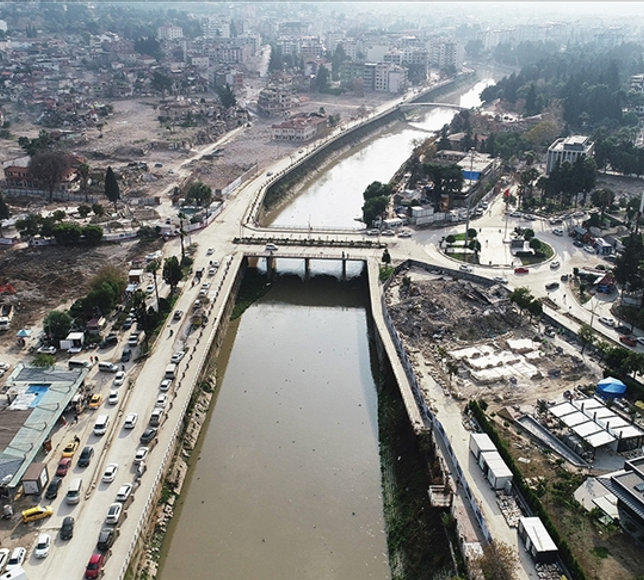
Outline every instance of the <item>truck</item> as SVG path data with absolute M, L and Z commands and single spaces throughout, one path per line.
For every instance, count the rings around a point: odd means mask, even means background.
M 10 326 L 10 323 L 13 317 L 14 309 L 12 304 L 2 304 L 0 307 L 0 330 L 8 330 Z

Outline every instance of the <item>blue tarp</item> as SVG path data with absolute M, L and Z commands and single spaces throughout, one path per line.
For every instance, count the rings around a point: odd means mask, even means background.
M 607 377 L 597 383 L 597 392 L 600 396 L 609 397 L 618 397 L 622 395 L 626 392 L 627 387 L 621 380 L 611 377 Z

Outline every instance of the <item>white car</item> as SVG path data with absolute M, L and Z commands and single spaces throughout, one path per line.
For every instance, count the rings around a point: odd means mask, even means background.
M 508 280 L 502 276 L 496 276 L 492 279 L 497 282 L 503 284 L 507 284 L 508 282 Z
M 147 286 L 145 291 L 146 291 L 147 294 L 152 294 L 154 291 L 154 285 L 151 284 Z
M 106 483 L 110 483 L 114 481 L 116 474 L 118 470 L 118 464 L 114 463 L 110 463 L 106 468 L 102 477 L 102 481 Z
M 398 233 L 398 237 L 401 238 L 409 238 L 412 236 L 411 232 L 407 231 L 408 230 L 403 230 Z
M 210 286 L 210 282 L 207 282 L 207 281 L 202 284 L 201 288 L 206 290 L 209 289 Z
M 57 351 L 57 349 L 53 346 L 43 346 L 37 349 L 37 353 L 40 354 L 55 355 Z
M 111 390 L 108 396 L 107 402 L 111 405 L 116 405 L 118 402 L 118 391 L 114 390 Z
M 589 245 L 584 245 L 583 247 L 584 251 L 585 251 L 592 254 L 596 254 L 596 251 L 594 247 Z
M 46 558 L 49 554 L 51 545 L 51 536 L 45 533 L 41 533 L 38 537 L 34 553 L 35 558 L 40 559 Z
M 23 547 L 16 547 L 12 552 L 6 565 L 5 572 L 12 570 L 21 566 L 24 562 L 26 555 L 26 549 Z
M 130 496 L 132 491 L 133 487 L 131 483 L 126 483 L 121 486 L 118 491 L 116 497 L 117 502 L 125 503 Z
M 8 363 L 0 362 L 0 370 L 7 370 L 11 367 L 10 366 Z
M 157 407 L 164 408 L 166 405 L 168 401 L 168 397 L 166 394 L 162 393 L 160 394 L 159 394 L 156 400 L 155 406 Z
M 126 417 L 123 425 L 124 429 L 133 429 L 135 426 L 137 422 L 138 418 L 138 414 L 136 413 L 131 413 L 126 416 Z
M 605 325 L 610 327 L 614 327 L 616 323 L 614 319 L 607 317 L 600 317 L 598 321 Z
M 560 266 L 560 262 L 558 261 L 552 261 L 550 264 L 550 269 L 558 269 Z
M 214 248 L 211 247 L 207 249 L 206 255 L 209 256 L 213 254 L 214 252 Z
M 118 371 L 115 376 L 113 383 L 114 386 L 117 387 L 123 385 L 125 380 L 125 372 L 123 371 Z
M 172 379 L 164 379 L 160 384 L 159 389 L 160 391 L 165 392 L 169 390 L 172 384 Z
M 0 550 L 0 571 L 1 573 L 8 559 L 10 554 L 10 550 L 7 548 L 3 548 L 1 549 Z
M 106 520 L 105 520 L 107 524 L 118 524 L 123 507 L 121 503 L 114 503 L 110 505 L 108 510 Z
M 470 266 L 466 264 L 463 264 L 459 266 L 459 270 L 466 272 L 472 272 L 473 270 L 474 269 Z
M 178 363 L 182 360 L 185 355 L 185 351 L 179 351 L 175 353 L 174 353 L 171 358 L 171 363 L 177 364 Z
M 641 345 L 644 345 L 644 337 L 642 336 L 640 336 L 636 338 L 637 342 Z
M 376 229 L 370 229 L 365 232 L 367 236 L 377 236 L 380 234 L 380 230 Z
M 140 447 L 137 451 L 134 458 L 134 464 L 138 465 L 140 464 L 146 459 L 149 452 L 149 447 Z
M 553 234 L 557 236 L 561 237 L 565 234 L 564 233 L 563 229 L 559 228 L 555 228 L 554 230 L 553 228 Z

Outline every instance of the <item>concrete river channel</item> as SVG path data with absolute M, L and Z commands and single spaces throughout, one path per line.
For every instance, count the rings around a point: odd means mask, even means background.
M 303 282 L 299 266 L 278 261 L 277 276 L 270 290 L 231 324 L 217 362 L 217 389 L 208 420 L 191 461 L 191 468 L 164 543 L 158 578 L 165 580 L 181 578 L 289 580 L 320 579 L 366 580 L 391 578 L 383 513 L 378 435 L 377 397 L 369 332 L 369 301 L 365 278 L 360 270 L 349 272 L 349 279 L 340 283 L 340 265 L 318 266 L 310 280 Z M 414 140 L 425 138 L 451 120 L 455 110 L 440 107 L 421 110 L 413 123 L 398 122 L 357 146 L 325 168 L 296 198 L 269 219 L 272 226 L 302 225 L 356 227 L 355 217 L 361 214 L 363 189 L 373 180 L 388 181 L 412 151 Z M 476 107 L 479 93 L 491 80 L 484 80 L 452 102 Z

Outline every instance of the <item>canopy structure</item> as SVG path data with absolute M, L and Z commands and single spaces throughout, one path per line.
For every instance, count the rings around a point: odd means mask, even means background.
M 626 391 L 627 387 L 621 380 L 611 377 L 607 377 L 597 383 L 597 394 L 603 397 L 612 398 L 622 396 Z
M 24 338 L 28 337 L 32 334 L 32 330 L 22 329 L 15 335 L 20 338 Z

